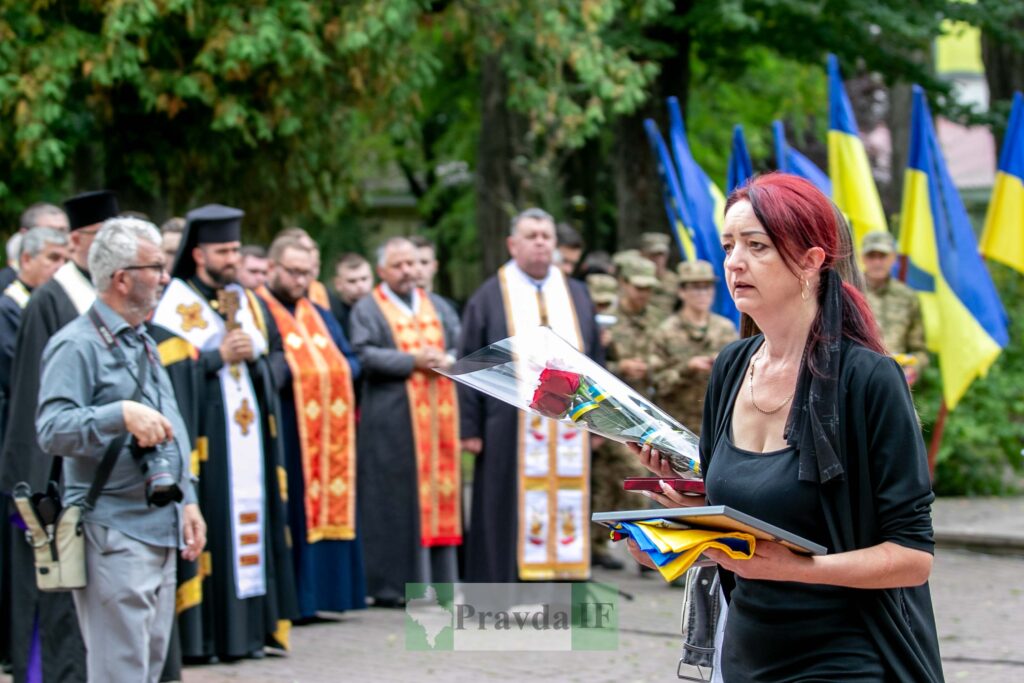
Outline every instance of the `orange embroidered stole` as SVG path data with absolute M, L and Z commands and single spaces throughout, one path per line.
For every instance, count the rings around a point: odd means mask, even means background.
M 451 380 L 432 371 L 415 370 L 406 381 L 416 457 L 420 511 L 421 542 L 425 547 L 461 544 L 461 510 L 458 417 L 458 408 L 455 386 Z M 373 290 L 373 297 L 389 326 L 397 349 L 405 353 L 412 353 L 425 348 L 433 348 L 445 352 L 444 328 L 431 300 L 424 290 L 418 290 L 418 310 L 413 317 L 397 306 L 379 286 Z
M 297 301 L 294 316 L 264 287 L 257 293 L 267 303 L 281 334 L 287 362 L 291 370 L 305 491 L 305 509 L 307 525 L 307 542 L 312 543 L 322 540 L 351 540 L 355 538 L 355 406 L 350 367 L 346 359 L 334 343 L 325 323 L 308 298 Z
M 308 298 L 314 303 L 324 309 L 330 310 L 330 303 L 326 286 L 318 280 L 313 280 L 309 286 L 307 294 Z

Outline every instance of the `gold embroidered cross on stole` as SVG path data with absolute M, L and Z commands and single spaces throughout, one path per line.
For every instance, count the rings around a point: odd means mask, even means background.
M 183 303 L 178 305 L 175 310 L 182 318 L 181 324 L 183 332 L 188 332 L 194 329 L 206 329 L 208 323 L 202 316 L 201 304 L 197 302 L 189 305 Z

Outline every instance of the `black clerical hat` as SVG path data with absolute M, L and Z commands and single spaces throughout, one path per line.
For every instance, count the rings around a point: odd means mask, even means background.
M 241 220 L 245 213 L 236 208 L 215 204 L 210 204 L 189 211 L 186 215 L 186 227 L 175 260 L 171 275 L 181 279 L 187 279 L 195 273 L 195 264 L 192 254 L 194 247 L 205 244 L 241 241 Z
M 107 190 L 102 190 L 83 193 L 67 199 L 64 203 L 64 208 L 69 221 L 70 230 L 75 230 L 96 224 L 117 216 L 120 212 L 115 194 Z

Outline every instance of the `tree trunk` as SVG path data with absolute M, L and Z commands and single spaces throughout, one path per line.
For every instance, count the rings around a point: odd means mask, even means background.
M 493 274 L 507 259 L 505 240 L 508 234 L 509 221 L 516 211 L 517 185 L 512 166 L 514 157 L 514 143 L 517 126 L 507 104 L 507 81 L 497 54 L 486 56 L 481 65 L 481 128 L 478 142 L 475 180 L 477 232 L 481 249 L 481 274 L 484 279 Z
M 650 98 L 633 114 L 620 117 L 614 123 L 614 142 L 610 157 L 613 167 L 617 214 L 617 249 L 637 248 L 640 233 L 647 231 L 672 232 L 664 207 L 661 183 L 648 139 L 643 126 L 644 119 L 653 118 L 667 141 L 667 110 L 664 99 L 675 94 L 685 117 L 687 107 L 690 78 L 690 52 L 691 40 L 688 33 L 659 27 L 652 31 L 652 38 L 677 47 L 677 53 L 661 62 L 661 70 L 657 79 L 652 85 Z M 689 4 L 677 3 L 677 15 L 688 11 Z
M 990 107 L 997 102 L 1010 102 L 1015 91 L 1024 90 L 1024 54 L 1002 41 L 983 32 L 981 40 L 982 58 L 985 68 L 985 75 L 989 90 Z M 1000 149 L 1005 131 L 1001 123 L 994 128 L 998 150 Z M 1024 31 L 1024 21 L 1018 20 L 1012 23 L 1017 31 Z
M 898 83 L 888 87 L 888 106 L 885 117 L 887 127 L 890 134 L 891 145 L 889 182 L 880 187 L 880 194 L 886 216 L 890 218 L 900 212 L 905 170 L 908 158 L 910 135 L 911 105 L 912 101 L 910 84 Z M 895 229 L 898 224 L 890 220 L 890 228 Z

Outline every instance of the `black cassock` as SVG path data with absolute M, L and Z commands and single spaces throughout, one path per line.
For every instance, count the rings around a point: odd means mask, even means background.
M 27 481 L 34 492 L 43 490 L 50 473 L 53 458 L 38 447 L 35 428 L 42 351 L 51 337 L 65 325 L 78 317 L 79 313 L 61 284 L 52 280 L 35 290 L 21 318 L 11 370 L 10 409 L 0 462 L 0 487 L 8 497 L 18 482 Z M 20 530 L 14 528 L 11 539 L 10 586 L 11 613 L 10 652 L 14 681 L 19 683 L 25 680 L 33 634 L 33 625 L 38 610 L 42 668 L 45 681 L 86 681 L 85 651 L 70 592 L 56 593 L 39 593 L 36 587 L 33 555 Z M 11 501 L 8 510 L 12 513 L 16 510 Z
M 286 366 L 280 335 L 268 310 L 257 298 L 267 330 L 268 353 L 247 365 L 260 410 L 264 455 L 265 511 L 264 520 L 266 594 L 239 600 L 235 588 L 229 469 L 224 404 L 218 373 L 223 364 L 218 350 L 200 352 L 197 359 L 166 354 L 163 350 L 181 340 L 160 325 L 151 326 L 195 448 L 199 438 L 206 437 L 207 460 L 201 462 L 197 495 L 208 528 L 207 558 L 193 563 L 178 561 L 179 610 L 185 597 L 187 608 L 178 613 L 178 626 L 183 657 L 200 660 L 214 656 L 224 659 L 240 658 L 262 650 L 265 645 L 284 646 L 278 632 L 281 622 L 298 618 L 294 576 L 286 532 L 287 512 L 279 482 L 279 472 L 283 472 L 283 446 L 277 430 L 281 424 L 278 391 Z M 216 292 L 194 279 L 189 282 L 215 308 Z M 201 598 L 189 580 L 208 569 L 210 573 L 201 579 Z
M 459 384 L 460 434 L 461 439 L 483 438 L 483 452 L 474 459 L 471 508 L 466 535 L 463 580 L 470 582 L 514 582 L 519 580 L 517 563 L 518 503 L 518 411 L 511 406 Z M 464 308 L 458 356 L 462 357 L 509 336 L 501 288 L 496 275 L 484 282 Z M 602 364 L 603 358 L 592 302 L 583 283 L 571 279 L 566 281 L 578 317 L 585 354 Z

